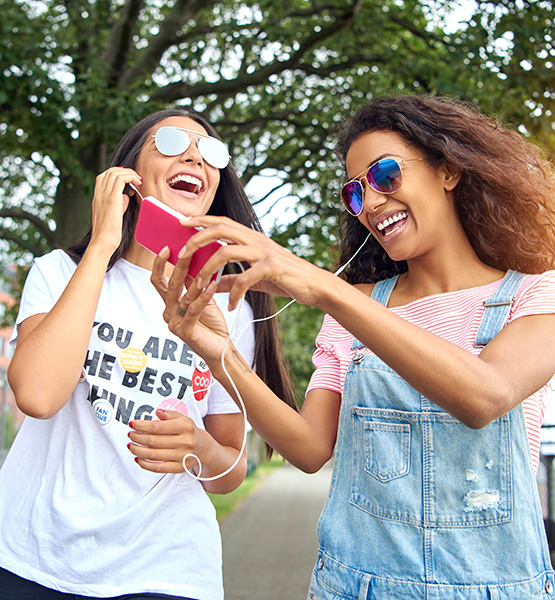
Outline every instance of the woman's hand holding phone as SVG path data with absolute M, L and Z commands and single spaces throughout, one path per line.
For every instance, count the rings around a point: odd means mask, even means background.
M 181 250 L 200 230 L 186 225 L 182 222 L 186 217 L 151 196 L 142 199 L 142 200 L 135 232 L 135 238 L 138 243 L 157 254 L 164 248 L 168 246 L 170 253 L 167 260 L 173 265 L 177 264 L 178 257 Z M 199 248 L 192 254 L 187 275 L 194 279 L 209 258 L 223 246 L 219 240 L 215 240 Z M 212 279 L 219 280 L 223 267 L 217 273 L 213 274 Z
M 227 244 L 209 259 L 199 273 L 201 281 L 208 281 L 211 275 L 224 265 L 230 263 L 248 263 L 251 267 L 242 273 L 229 276 L 225 274 L 218 286 L 218 291 L 230 291 L 230 309 L 234 308 L 249 289 L 292 298 L 300 303 L 318 306 L 323 293 L 334 277 L 332 273 L 319 268 L 307 261 L 294 255 L 262 233 L 253 230 L 226 217 L 201 216 L 189 218 L 188 225 L 201 228 L 200 232 L 191 239 L 182 257 L 189 258 L 201 247 L 219 239 Z
M 186 290 L 185 285 L 185 277 L 189 271 L 191 256 L 179 257 L 170 278 L 165 277 L 165 270 L 169 255 L 169 250 L 166 246 L 155 258 L 151 278 L 152 283 L 166 304 L 163 314 L 163 318 L 168 324 L 170 331 L 185 341 L 192 351 L 201 356 L 212 370 L 220 365 L 221 357 L 229 335 L 225 319 L 213 297 L 218 285 L 212 280 L 206 288 L 199 284 L 198 277 Z

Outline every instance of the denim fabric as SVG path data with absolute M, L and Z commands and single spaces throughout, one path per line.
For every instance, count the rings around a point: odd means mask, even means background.
M 478 431 L 470 429 L 414 389 L 377 357 L 363 352 L 361 342 L 354 340 L 355 355 L 346 375 L 333 473 L 329 495 L 318 525 L 320 549 L 308 596 L 309 600 L 389 600 L 397 598 L 427 600 L 529 600 L 554 598 L 554 581 L 521 405 Z M 487 303 L 476 345 L 484 345 L 502 328 L 522 276 L 510 271 L 492 298 Z M 386 306 L 396 278 L 377 283 L 372 297 Z

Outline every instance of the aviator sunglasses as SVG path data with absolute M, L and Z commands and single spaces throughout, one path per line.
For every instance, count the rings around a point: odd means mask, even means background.
M 354 216 L 359 216 L 362 212 L 364 201 L 364 188 L 361 182 L 364 178 L 371 189 L 381 194 L 391 194 L 399 190 L 402 184 L 402 172 L 400 163 L 423 160 L 423 158 L 403 159 L 384 158 L 375 162 L 364 172 L 345 184 L 341 191 L 341 198 L 344 205 L 348 212 Z
M 189 147 L 193 138 L 197 140 L 197 147 L 203 159 L 212 166 L 219 169 L 223 169 L 228 165 L 230 158 L 228 150 L 225 144 L 221 141 L 211 136 L 199 132 L 171 126 L 164 126 L 157 130 L 156 134 L 152 136 L 154 138 L 155 146 L 160 153 L 167 156 L 175 156 L 181 154 L 186 151 Z

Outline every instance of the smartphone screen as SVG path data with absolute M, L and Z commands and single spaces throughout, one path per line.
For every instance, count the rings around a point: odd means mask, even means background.
M 178 259 L 178 253 L 192 236 L 200 230 L 192 227 L 186 227 L 179 223 L 184 216 L 151 196 L 147 196 L 142 201 L 134 237 L 138 243 L 157 254 L 167 245 L 170 250 L 170 256 L 168 260 L 171 264 L 175 265 Z M 215 241 L 195 252 L 191 260 L 188 274 L 195 279 L 206 262 L 223 244 L 220 241 Z M 223 268 L 211 278 L 218 282 Z

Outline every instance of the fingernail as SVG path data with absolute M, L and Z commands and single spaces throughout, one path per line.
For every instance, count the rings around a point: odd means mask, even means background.
M 128 426 L 129 424 L 130 429 L 131 428 L 135 427 L 133 425 L 133 421 L 129 421 Z
M 178 254 L 178 258 L 183 258 L 187 250 L 187 246 L 185 244 L 180 250 Z
M 203 281 L 201 276 L 198 276 L 196 286 L 197 284 L 197 288 L 203 290 L 204 286 Z
M 128 449 L 132 448 L 131 447 L 131 443 L 128 443 L 127 446 Z
M 134 459 L 136 463 L 139 463 L 139 459 L 140 458 L 136 457 Z

